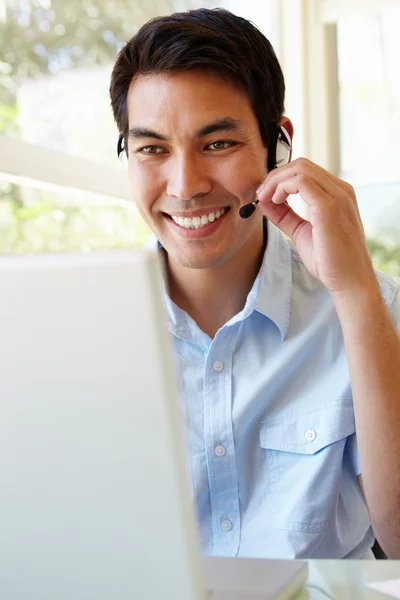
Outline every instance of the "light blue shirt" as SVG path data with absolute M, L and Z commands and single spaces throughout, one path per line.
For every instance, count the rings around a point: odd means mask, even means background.
M 357 480 L 360 470 L 351 387 L 341 327 L 329 292 L 306 268 L 292 244 L 272 224 L 268 222 L 268 241 L 262 265 L 242 311 L 225 324 L 212 339 L 201 330 L 190 316 L 178 307 L 166 296 L 169 326 L 175 344 L 191 471 L 191 477 L 203 552 L 208 555 L 301 558 L 374 558 L 371 548 L 374 538 L 366 506 Z M 377 272 L 383 296 L 398 327 L 400 322 L 400 302 L 397 282 Z

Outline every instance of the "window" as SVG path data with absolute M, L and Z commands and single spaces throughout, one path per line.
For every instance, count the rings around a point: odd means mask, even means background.
M 351 183 L 355 188 L 365 229 L 376 266 L 396 276 L 400 276 L 400 171 L 399 167 L 400 145 L 400 79 L 398 65 L 400 53 L 400 7 L 395 5 L 365 13 L 361 9 L 355 13 L 340 15 L 337 21 L 339 92 L 340 149 L 341 177 Z
M 105 248 L 141 245 L 149 233 L 137 213 L 134 205 L 121 182 L 127 176 L 116 156 L 117 129 L 112 116 L 108 90 L 111 72 L 117 52 L 144 22 L 155 16 L 202 6 L 217 6 L 222 3 L 169 0 L 153 3 L 146 0 L 135 0 L 134 5 L 124 0 L 70 0 L 63 2 L 52 0 L 0 0 L 0 137 L 0 195 L 0 253 L 78 249 L 85 251 Z M 103 181 L 106 193 L 102 189 L 102 168 L 107 170 L 107 178 Z M 82 182 L 83 189 L 71 191 L 76 184 Z M 89 190 L 92 181 L 96 181 L 95 190 Z M 111 187 L 116 190 L 116 198 L 112 197 Z

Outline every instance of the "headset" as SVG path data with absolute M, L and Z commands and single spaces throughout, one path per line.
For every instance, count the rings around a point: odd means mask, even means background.
M 268 159 L 268 171 L 278 168 L 285 165 L 289 162 L 291 150 L 291 141 L 290 136 L 286 129 L 281 124 L 274 123 L 277 131 L 277 138 L 275 152 L 269 152 Z M 125 145 L 124 136 L 121 132 L 118 138 L 117 147 L 117 155 L 120 160 L 125 163 L 128 157 L 128 150 Z M 259 200 L 257 199 L 253 202 L 242 206 L 239 211 L 239 215 L 243 218 L 247 218 L 251 216 L 255 210 Z
M 291 149 L 291 142 L 289 134 L 285 128 L 281 125 L 277 125 L 278 131 L 278 136 L 276 148 L 275 159 L 275 165 L 271 168 L 275 168 L 286 165 L 289 162 Z
M 127 147 L 125 147 L 124 135 L 121 133 L 118 138 L 117 147 L 117 156 L 119 160 L 125 164 L 125 162 L 128 157 L 128 151 Z
M 289 162 L 291 150 L 291 139 L 289 134 L 285 128 L 281 124 L 274 123 L 277 131 L 277 140 L 275 150 L 275 152 L 269 152 L 268 159 L 268 172 L 274 169 L 285 165 Z M 254 212 L 259 201 L 257 198 L 254 202 L 246 204 L 240 208 L 239 213 L 240 216 L 245 219 L 251 216 Z

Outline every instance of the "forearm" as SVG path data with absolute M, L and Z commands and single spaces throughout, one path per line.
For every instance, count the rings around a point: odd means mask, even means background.
M 383 548 L 391 558 L 400 558 L 400 339 L 377 284 L 355 294 L 341 295 L 333 297 L 342 327 L 352 387 L 358 445 L 364 490 L 373 528 Z

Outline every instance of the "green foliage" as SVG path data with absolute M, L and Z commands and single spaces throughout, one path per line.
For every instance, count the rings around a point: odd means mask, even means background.
M 124 43 L 130 39 L 144 22 L 157 15 L 171 13 L 180 8 L 175 0 L 159 0 L 155 3 L 144 0 L 135 0 L 131 2 L 123 0 L 5 0 L 5 20 L 0 20 L 0 105 L 14 104 L 17 86 L 27 79 L 40 74 L 55 73 L 76 67 L 86 67 L 108 63 L 114 60 L 117 53 Z M 191 0 L 185 0 L 187 10 L 197 4 Z M 207 0 L 203 4 L 210 4 Z
M 0 254 L 11 254 L 72 251 L 95 251 L 142 246 L 148 237 L 150 232 L 138 214 L 134 205 L 118 206 L 86 205 L 78 206 L 61 206 L 49 198 L 45 198 L 32 206 L 24 206 L 14 200 L 0 200 Z
M 386 243 L 380 239 L 368 239 L 367 241 L 369 250 L 373 261 L 374 267 L 394 277 L 400 277 L 400 245 L 391 243 Z
M 18 129 L 17 123 L 18 111 L 18 106 L 15 104 L 6 105 L 0 106 L 0 134 L 10 133 L 13 134 L 17 133 Z

